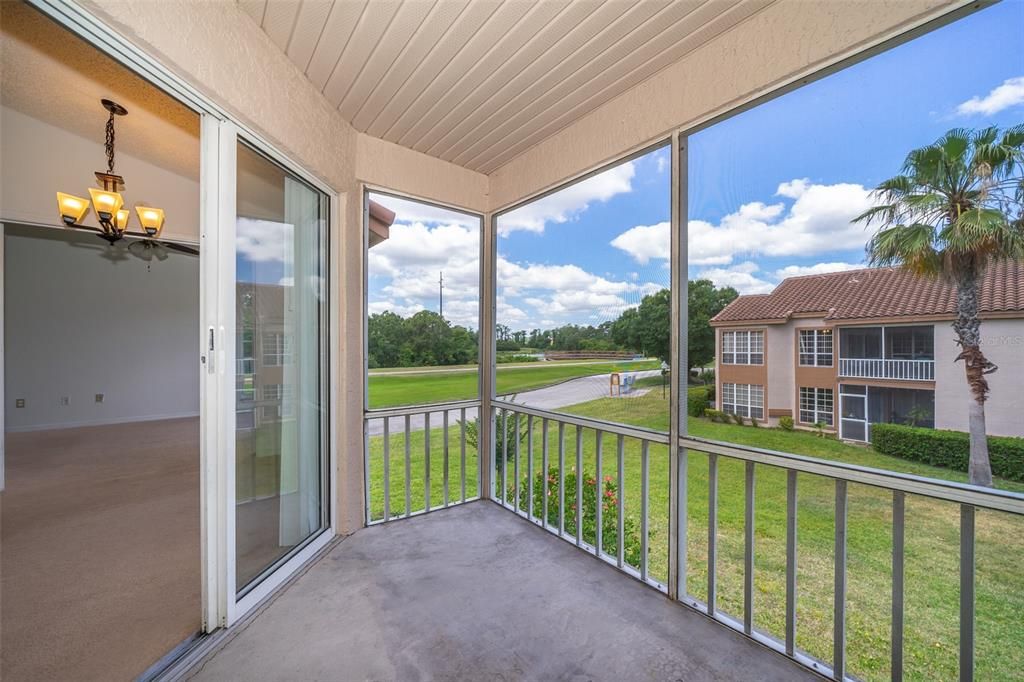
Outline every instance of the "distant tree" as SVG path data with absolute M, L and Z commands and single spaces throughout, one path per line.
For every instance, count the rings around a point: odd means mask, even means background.
M 644 298 L 639 307 L 625 310 L 610 326 L 610 337 L 619 348 L 640 351 L 668 362 L 670 354 L 671 294 L 669 289 L 663 289 Z M 689 281 L 688 290 L 689 332 L 688 345 L 689 366 L 703 366 L 714 358 L 714 332 L 709 323 L 711 318 L 738 296 L 736 290 L 730 287 L 716 288 L 710 280 Z
M 688 287 L 688 359 L 690 367 L 703 367 L 714 359 L 715 345 L 715 333 L 709 321 L 738 296 L 738 292 L 731 287 L 716 288 L 709 279 L 690 280 Z
M 641 345 L 638 334 L 639 316 L 637 308 L 629 308 L 622 312 L 618 318 L 611 325 L 611 337 L 614 343 L 620 348 L 624 350 L 640 351 Z
M 1000 132 L 994 126 L 980 130 L 952 129 L 935 143 L 909 152 L 901 174 L 881 183 L 873 193 L 876 205 L 854 220 L 870 224 L 876 221 L 881 225 L 866 247 L 871 265 L 903 267 L 921 277 L 942 278 L 956 286 L 956 317 L 953 326 L 961 351 L 956 360 L 963 360 L 971 398 L 967 407 L 970 439 L 969 478 L 974 485 L 992 486 L 992 478 L 987 441 L 984 404 L 990 392 L 986 376 L 998 368 L 984 356 L 980 346 L 979 284 L 986 268 L 999 259 L 1024 259 L 1024 124 Z
M 478 333 L 460 326 L 454 326 L 435 312 L 421 311 L 406 319 L 392 312 L 388 311 L 370 316 L 368 323 L 368 362 L 370 367 L 430 366 L 473 363 L 478 359 Z
M 645 296 L 638 307 L 637 336 L 641 349 L 647 357 L 656 357 L 666 362 L 670 362 L 671 298 L 670 289 L 663 289 L 655 293 Z
M 405 321 L 401 316 L 389 311 L 372 315 L 368 318 L 368 360 L 370 368 L 400 366 L 401 350 L 406 339 L 404 326 Z

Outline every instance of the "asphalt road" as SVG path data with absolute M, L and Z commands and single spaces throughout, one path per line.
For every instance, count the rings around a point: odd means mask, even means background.
M 540 409 L 555 410 L 562 407 L 581 403 L 609 396 L 609 373 L 573 379 L 547 387 L 510 395 L 504 397 L 517 403 Z M 368 435 L 373 436 L 382 435 L 384 430 L 384 418 L 371 420 L 368 426 Z M 389 427 L 390 434 L 403 433 L 405 417 L 391 417 Z M 410 416 L 410 431 L 424 430 L 425 422 L 423 413 Z M 660 375 L 660 370 L 646 370 L 630 373 L 639 378 L 643 378 Z M 449 415 L 449 429 L 457 429 L 457 421 L 461 416 L 460 411 L 451 411 Z M 443 414 L 434 412 L 431 416 L 431 428 L 442 426 Z M 466 410 L 466 420 L 476 419 L 478 409 L 474 407 Z M 651 389 L 638 389 L 631 394 L 623 395 L 621 399 L 642 395 Z

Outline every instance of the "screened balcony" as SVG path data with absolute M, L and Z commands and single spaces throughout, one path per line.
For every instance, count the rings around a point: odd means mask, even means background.
M 917 381 L 935 381 L 934 342 L 934 326 L 917 326 L 889 327 L 884 326 L 847 328 L 840 329 L 840 347 L 839 376 L 849 378 L 866 378 Z

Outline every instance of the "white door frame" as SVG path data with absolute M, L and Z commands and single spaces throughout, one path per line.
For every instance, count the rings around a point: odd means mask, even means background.
M 225 109 L 72 0 L 26 0 L 31 5 L 118 62 L 151 82 L 201 115 L 200 208 L 200 323 L 202 356 L 200 365 L 201 443 L 200 484 L 202 580 L 202 626 L 204 633 L 229 626 L 285 582 L 294 572 L 334 538 L 336 524 L 337 458 L 336 413 L 339 340 L 339 238 L 343 202 L 338 193 L 272 146 L 265 138 L 232 118 Z M 328 307 L 329 345 L 329 434 L 326 472 L 329 477 L 328 527 L 241 599 L 235 600 L 234 487 L 235 395 L 235 262 L 236 144 L 240 136 L 260 151 L 329 197 L 328 260 L 330 283 Z M 210 353 L 211 331 L 214 349 Z
M 864 394 L 854 393 L 844 393 L 842 383 L 840 385 L 838 412 L 839 418 L 839 435 L 840 439 L 853 440 L 860 442 L 870 442 L 870 422 L 868 408 L 868 389 L 866 385 Z M 843 417 L 843 407 L 846 399 L 857 400 L 863 400 L 864 416 L 863 420 Z M 864 427 L 864 439 L 850 438 L 845 434 L 844 421 L 859 422 L 863 421 Z

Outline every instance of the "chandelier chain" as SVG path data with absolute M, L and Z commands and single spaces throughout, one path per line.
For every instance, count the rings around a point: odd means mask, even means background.
M 108 166 L 107 173 L 114 174 L 115 154 L 114 148 L 115 142 L 114 113 L 110 112 L 105 131 L 106 132 L 105 149 Z

